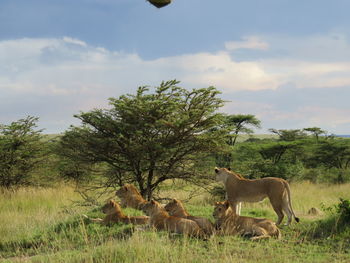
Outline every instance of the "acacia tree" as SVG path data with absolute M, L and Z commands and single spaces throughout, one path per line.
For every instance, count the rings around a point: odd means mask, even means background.
M 178 80 L 163 82 L 152 94 L 146 86 L 138 88 L 136 95 L 125 95 L 109 100 L 111 109 L 97 109 L 74 116 L 81 120 L 83 126 L 77 127 L 71 127 L 64 135 L 61 140 L 61 145 L 66 149 L 63 154 L 79 162 L 86 162 L 92 164 L 101 164 L 105 169 L 104 173 L 106 186 L 114 186 L 132 182 L 137 184 L 142 195 L 149 199 L 159 184 L 167 180 L 177 178 L 189 181 L 196 181 L 201 174 L 196 164 L 199 155 L 208 154 L 222 146 L 223 136 L 222 130 L 212 128 L 218 126 L 222 120 L 222 115 L 215 111 L 223 105 L 223 100 L 217 97 L 219 92 L 213 87 L 189 91 L 177 86 Z
M 253 128 L 260 128 L 261 126 L 260 127 L 261 122 L 254 115 L 246 114 L 247 115 L 241 114 L 237 114 L 235 115 L 227 115 L 225 119 L 225 125 L 229 132 L 228 139 L 227 143 L 231 146 L 233 147 L 236 143 L 237 138 L 240 133 L 244 133 L 249 134 L 253 133 L 252 127 Z
M 43 154 L 43 143 L 40 141 L 42 137 L 41 134 L 41 130 L 36 130 L 37 125 L 36 124 L 38 118 L 29 116 L 24 119 L 21 119 L 8 125 L 0 125 L 0 186 L 8 189 L 32 184 L 31 177 L 32 173 L 38 166 L 42 160 L 41 158 Z
M 226 134 L 225 139 L 227 146 L 228 144 L 227 151 L 220 154 L 216 153 L 215 156 L 217 165 L 221 167 L 230 167 L 232 163 L 233 159 L 233 147 L 235 146 L 238 135 L 242 133 L 249 134 L 253 133 L 253 128 L 260 128 L 260 121 L 254 115 L 246 114 L 248 115 L 240 114 L 234 115 L 226 115 L 224 116 L 222 128 L 226 130 Z
M 326 135 L 327 133 L 326 131 L 321 129 L 322 128 L 316 127 L 312 127 L 308 128 L 304 128 L 303 130 L 307 132 L 309 132 L 314 135 L 317 143 L 319 142 L 319 136 L 323 134 Z
M 294 141 L 305 138 L 306 137 L 306 133 L 302 130 L 298 129 L 274 129 L 272 128 L 268 130 L 273 133 L 274 133 L 279 136 L 279 140 L 282 141 Z
M 324 165 L 326 168 L 330 169 L 334 168 L 338 170 L 338 177 L 334 180 L 338 183 L 345 183 L 345 175 L 348 170 L 350 166 L 350 141 L 347 139 L 334 139 L 330 140 L 324 141 L 319 144 L 313 157 L 314 166 L 318 166 L 320 164 Z

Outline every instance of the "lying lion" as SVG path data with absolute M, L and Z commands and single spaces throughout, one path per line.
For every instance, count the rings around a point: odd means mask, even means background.
M 130 207 L 136 209 L 140 209 L 140 206 L 148 202 L 143 198 L 134 185 L 130 184 L 125 184 L 125 185 L 120 188 L 120 189 L 116 191 L 116 195 L 121 199 L 121 206 L 124 207 Z
M 158 230 L 166 230 L 166 231 L 190 236 L 199 237 L 204 237 L 206 236 L 204 232 L 198 225 L 196 222 L 188 219 L 171 216 L 168 213 L 158 202 L 152 200 L 148 202 L 141 207 L 146 214 L 150 216 L 149 225 L 153 227 Z
M 235 210 L 239 202 L 258 202 L 268 197 L 274 210 L 278 217 L 276 224 L 278 225 L 282 222 L 284 215 L 283 211 L 287 214 L 288 220 L 286 224 L 288 226 L 291 222 L 293 217 L 298 223 L 300 219 L 296 217 L 291 204 L 291 197 L 289 183 L 285 180 L 280 178 L 268 177 L 260 179 L 246 179 L 230 170 L 225 168 L 215 168 L 216 180 L 221 182 L 224 184 L 227 195 L 227 199 Z
M 91 219 L 91 221 L 100 223 L 106 225 L 110 225 L 114 223 L 119 223 L 119 222 L 127 224 L 134 224 L 138 225 L 142 224 L 146 224 L 150 221 L 148 216 L 128 216 L 123 213 L 118 203 L 113 200 L 109 200 L 102 208 L 102 212 L 106 214 L 106 217 L 103 219 L 98 218 L 94 219 Z
M 255 218 L 236 215 L 236 214 L 229 205 L 228 201 L 223 202 L 216 202 L 214 210 L 213 215 L 216 220 L 215 225 L 217 229 L 217 234 L 226 235 L 232 235 L 253 236 L 250 240 L 256 240 L 273 237 L 281 238 L 281 233 L 279 229 L 274 222 L 268 219 L 261 219 Z
M 190 220 L 195 221 L 206 234 L 211 235 L 213 234 L 215 229 L 214 228 L 213 224 L 206 218 L 194 216 L 191 216 L 185 209 L 181 201 L 176 199 L 174 199 L 171 201 L 164 207 L 167 212 L 172 216 L 189 219 Z

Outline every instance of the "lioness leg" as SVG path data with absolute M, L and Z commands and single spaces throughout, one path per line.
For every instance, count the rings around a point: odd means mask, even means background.
M 241 204 L 243 203 L 239 202 L 237 203 L 236 204 L 236 214 L 239 215 L 241 214 Z
M 83 214 L 82 216 L 87 219 L 91 221 L 91 222 L 102 223 L 103 219 L 99 218 L 89 218 L 87 215 Z
M 264 228 L 258 226 L 254 226 L 252 227 L 253 233 L 254 236 L 250 239 L 254 241 L 255 240 L 266 239 L 271 237 Z
M 285 212 L 288 218 L 288 220 L 286 224 L 284 224 L 288 226 L 291 223 L 293 215 L 293 214 L 290 207 L 289 206 L 288 200 L 285 199 L 287 198 L 283 199 L 283 207 L 282 207 L 284 212 Z
M 279 225 L 282 221 L 284 217 L 284 215 L 282 209 L 282 205 L 280 203 L 270 199 L 270 201 L 274 210 L 276 213 L 278 217 L 278 219 L 276 223 L 276 225 Z
M 233 201 L 229 201 L 229 204 L 234 212 L 235 212 L 236 215 L 240 215 L 241 206 L 241 202 Z

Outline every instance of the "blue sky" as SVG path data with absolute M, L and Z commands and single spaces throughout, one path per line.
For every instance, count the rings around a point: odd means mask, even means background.
M 259 0 L 236 1 L 232 0 L 175 0 L 165 8 L 157 9 L 144 0 L 0 0 L 0 123 L 7 123 L 29 115 L 39 116 L 39 126 L 49 133 L 63 132 L 72 124 L 79 124 L 72 114 L 92 109 L 108 107 L 108 98 L 134 92 L 138 86 L 145 85 L 155 86 L 163 80 L 178 79 L 183 87 L 190 89 L 214 86 L 223 93 L 221 97 L 228 102 L 222 110 L 229 114 L 255 114 L 262 122 L 262 129 L 257 133 L 265 133 L 269 128 L 282 129 L 296 129 L 316 126 L 335 134 L 350 134 L 350 128 L 350 17 L 350 2 L 346 0 L 323 1 Z

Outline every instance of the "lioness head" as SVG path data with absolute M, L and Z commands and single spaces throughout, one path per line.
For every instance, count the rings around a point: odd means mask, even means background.
M 213 215 L 214 218 L 217 219 L 221 218 L 226 215 L 227 212 L 230 208 L 228 200 L 223 202 L 216 202 L 215 205 Z
M 176 199 L 172 199 L 169 203 L 164 206 L 166 207 L 164 207 L 167 212 L 171 215 L 179 216 L 177 215 L 182 214 L 186 213 L 186 211 L 181 201 L 180 201 Z
M 107 202 L 102 208 L 102 212 L 106 214 L 112 214 L 117 212 L 121 212 L 121 209 L 118 203 L 113 200 L 111 200 Z
M 146 214 L 150 216 L 150 215 L 163 211 L 165 212 L 165 210 L 161 205 L 161 204 L 156 201 L 152 200 L 150 201 L 145 203 L 140 206 L 140 209 Z
M 215 167 L 216 179 L 216 181 L 225 183 L 230 173 L 230 169 L 225 168 L 221 168 Z
M 122 198 L 129 195 L 134 194 L 138 194 L 139 196 L 139 193 L 135 186 L 131 184 L 125 184 L 125 185 L 120 188 L 120 189 L 116 191 L 116 195 L 120 198 Z

